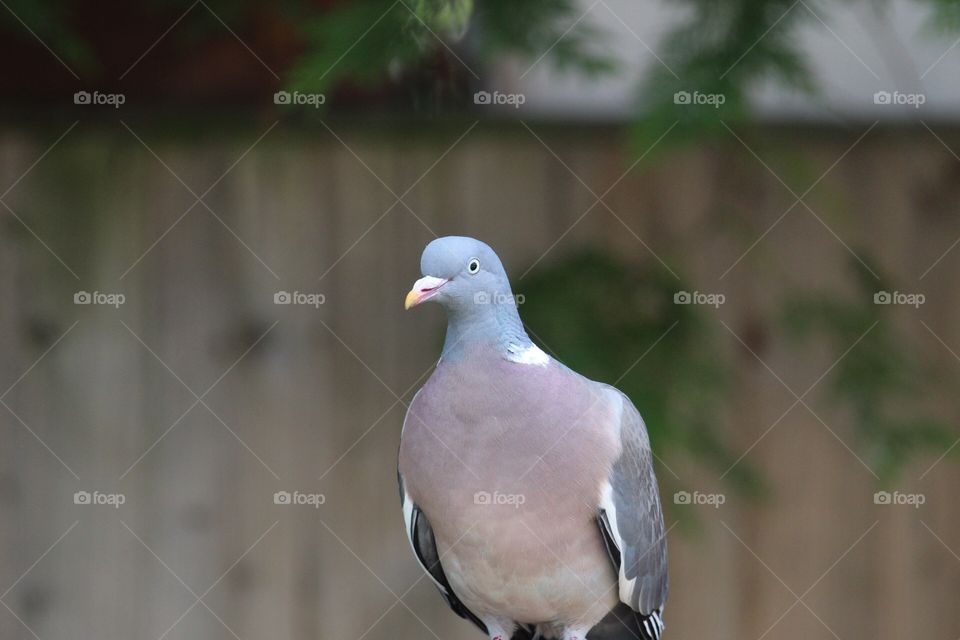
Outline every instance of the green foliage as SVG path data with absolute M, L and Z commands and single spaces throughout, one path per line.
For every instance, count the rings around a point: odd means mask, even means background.
M 662 454 L 672 449 L 688 452 L 723 472 L 737 459 L 728 448 L 719 430 L 727 397 L 730 366 L 722 354 L 715 323 L 710 323 L 696 305 L 674 305 L 674 295 L 682 286 L 672 275 L 660 270 L 648 270 L 630 265 L 599 251 L 583 251 L 550 266 L 537 269 L 514 285 L 524 296 L 522 313 L 529 333 L 548 350 L 555 350 L 559 360 L 586 376 L 616 386 L 630 397 L 643 415 L 656 450 Z M 754 490 L 760 488 L 755 474 L 745 462 L 733 469 L 729 477 L 743 489 Z
M 472 0 L 410 0 L 407 5 L 413 15 L 412 17 L 429 31 L 454 40 L 458 40 L 463 37 L 468 27 L 474 4 Z
M 433 55 L 468 56 L 458 42 L 469 28 L 479 36 L 469 40 L 478 58 L 489 61 L 501 56 L 514 54 L 533 59 L 549 51 L 549 60 L 559 68 L 595 73 L 613 69 L 608 59 L 590 51 L 589 44 L 600 39 L 600 33 L 585 20 L 566 33 L 567 28 L 579 17 L 577 5 L 571 0 L 530 0 L 520 3 L 503 0 L 479 0 L 475 8 L 472 0 L 367 0 L 342 4 L 327 12 L 313 15 L 304 21 L 302 29 L 308 45 L 290 75 L 294 88 L 324 91 L 345 81 L 366 85 L 381 82 L 390 72 L 411 68 Z
M 857 275 L 855 294 L 848 296 L 821 293 L 795 292 L 786 299 L 780 321 L 791 338 L 801 347 L 814 342 L 828 343 L 838 358 L 848 349 L 824 383 L 833 406 L 850 409 L 866 457 L 865 462 L 886 482 L 893 480 L 899 470 L 917 454 L 926 451 L 945 451 L 956 437 L 950 425 L 931 416 L 922 401 L 936 390 L 947 392 L 943 377 L 924 364 L 896 328 L 890 317 L 893 307 L 873 304 L 873 294 L 878 290 L 877 281 L 855 261 L 850 262 Z M 879 287 L 888 291 L 896 288 Z
M 592 23 L 582 4 L 571 0 L 357 0 L 324 6 L 302 0 L 279 0 L 271 6 L 285 18 L 304 47 L 285 80 L 289 87 L 324 91 L 342 82 L 366 84 L 380 82 L 398 70 L 412 68 L 438 55 L 490 62 L 509 55 L 531 63 L 541 60 L 562 70 L 593 75 L 615 71 L 604 33 Z M 795 40 L 798 27 L 806 23 L 822 29 L 821 20 L 829 22 L 829 4 L 814 0 L 798 3 L 793 0 L 678 0 L 684 17 L 654 48 L 665 63 L 655 63 L 640 82 L 635 141 L 643 147 L 675 122 L 680 124 L 670 139 L 690 140 L 724 130 L 720 120 L 737 121 L 748 115 L 746 93 L 760 82 L 772 80 L 801 91 L 814 93 L 817 88 Z M 85 7 L 76 0 L 9 0 L 0 20 L 16 38 L 33 39 L 25 25 L 69 63 L 85 70 L 98 66 L 89 46 L 70 26 Z M 916 0 L 931 8 L 927 28 L 933 33 L 952 37 L 960 28 L 960 0 Z M 260 0 L 239 0 L 229 3 L 210 3 L 211 9 L 237 32 L 263 11 Z M 694 91 L 726 97 L 720 109 L 711 106 L 677 109 L 672 97 L 676 91 Z M 171 37 L 184 43 L 223 28 L 216 19 L 186 22 L 176 31 L 194 35 L 187 40 L 175 33 Z M 183 8 L 176 0 L 149 0 L 144 3 L 149 12 L 175 14 Z M 874 1 L 876 11 L 885 11 L 887 0 Z
M 813 19 L 811 13 L 793 0 L 747 0 L 719 3 L 708 0 L 684 0 L 692 16 L 668 33 L 658 46 L 665 63 L 656 65 L 641 85 L 641 103 L 638 120 L 633 130 L 633 139 L 639 153 L 643 153 L 673 122 L 679 124 L 671 134 L 671 142 L 688 141 L 727 132 L 722 122 L 732 125 L 748 115 L 747 91 L 763 80 L 773 80 L 805 92 L 815 92 L 805 61 L 793 42 L 792 31 L 805 20 Z M 684 91 L 724 97 L 722 105 L 677 105 L 674 99 L 675 93 Z
M 367 0 L 362 2 L 346 3 L 324 14 L 314 14 L 304 21 L 302 31 L 307 45 L 290 74 L 293 87 L 308 90 L 325 91 L 346 79 L 362 86 L 380 82 L 391 64 L 408 64 L 421 56 L 423 51 L 417 38 L 411 37 L 410 30 L 424 27 L 419 22 L 414 25 L 412 16 L 403 5 L 391 0 Z
M 935 33 L 946 34 L 955 36 L 957 31 L 960 31 L 960 0 L 930 0 L 933 10 L 927 25 L 930 30 Z
M 5 25 L 5 31 L 24 40 L 33 41 L 35 37 L 45 43 L 51 43 L 55 54 L 79 71 L 94 69 L 98 64 L 91 51 L 89 45 L 67 25 L 76 6 L 68 0 L 48 0 L 44 2 L 33 0 L 5 0 L 6 8 L 0 8 L 0 25 Z
M 478 0 L 475 18 L 479 55 L 486 63 L 505 55 L 516 55 L 532 63 L 542 56 L 560 70 L 597 74 L 613 71 L 615 67 L 610 57 L 602 53 L 603 47 L 596 44 L 604 42 L 604 33 L 590 22 L 589 17 L 583 19 L 581 6 L 572 0 Z
M 662 457 L 686 452 L 722 473 L 738 458 L 721 429 L 730 406 L 730 381 L 735 365 L 723 346 L 728 339 L 698 305 L 675 305 L 673 295 L 685 286 L 659 268 L 634 266 L 603 252 L 586 250 L 535 270 L 514 285 L 524 297 L 522 313 L 531 336 L 568 366 L 593 379 L 613 384 L 628 395 L 643 415 L 655 447 Z M 803 291 L 788 292 L 775 316 L 767 319 L 801 357 L 812 345 L 827 346 L 833 359 L 840 359 L 817 389 L 825 391 L 832 409 L 851 413 L 856 434 L 850 445 L 885 482 L 891 482 L 903 466 L 923 451 L 945 451 L 956 438 L 950 425 L 931 416 L 923 400 L 946 382 L 923 364 L 888 317 L 891 307 L 872 303 L 878 282 L 856 262 L 851 260 L 856 292 L 849 296 Z M 747 461 L 740 461 L 726 478 L 747 495 L 762 493 L 764 485 Z

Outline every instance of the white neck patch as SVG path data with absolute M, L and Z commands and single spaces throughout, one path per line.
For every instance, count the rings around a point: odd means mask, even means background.
M 531 365 L 546 366 L 550 361 L 550 357 L 543 351 L 535 345 L 531 345 L 527 347 L 521 347 L 512 344 L 507 346 L 507 358 L 511 361 L 517 363 Z

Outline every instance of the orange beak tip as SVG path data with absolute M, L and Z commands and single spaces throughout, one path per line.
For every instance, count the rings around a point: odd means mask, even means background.
M 408 310 L 435 295 L 436 290 L 448 282 L 448 280 L 432 276 L 424 276 L 415 282 L 412 288 L 406 296 L 404 304 L 405 309 Z
M 405 298 L 404 305 L 404 309 L 408 310 L 419 303 L 420 295 L 416 290 L 412 290 L 407 293 Z

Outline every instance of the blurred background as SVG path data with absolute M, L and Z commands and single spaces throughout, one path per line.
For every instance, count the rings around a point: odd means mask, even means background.
M 612 0 L 193 1 L 103 2 L 0 0 L 0 576 L 0 638 L 301 639 L 477 638 L 479 633 L 448 610 L 409 552 L 396 493 L 396 454 L 405 407 L 438 358 L 444 325 L 441 308 L 401 309 L 425 244 L 438 235 L 472 235 L 491 243 L 506 263 L 529 335 L 549 353 L 590 377 L 617 385 L 633 398 L 651 430 L 669 531 L 671 592 L 667 638 L 956 639 L 960 634 L 960 515 L 956 506 L 960 359 L 960 129 L 960 4 L 954 0 L 758 0 L 651 2 Z

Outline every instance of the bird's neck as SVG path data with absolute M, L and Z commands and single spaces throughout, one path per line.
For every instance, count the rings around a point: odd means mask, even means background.
M 506 355 L 518 349 L 525 349 L 533 345 L 524 329 L 515 305 L 512 300 L 478 307 L 474 305 L 464 310 L 448 309 L 448 323 L 442 357 L 446 362 L 459 360 L 475 349 L 494 349 Z

